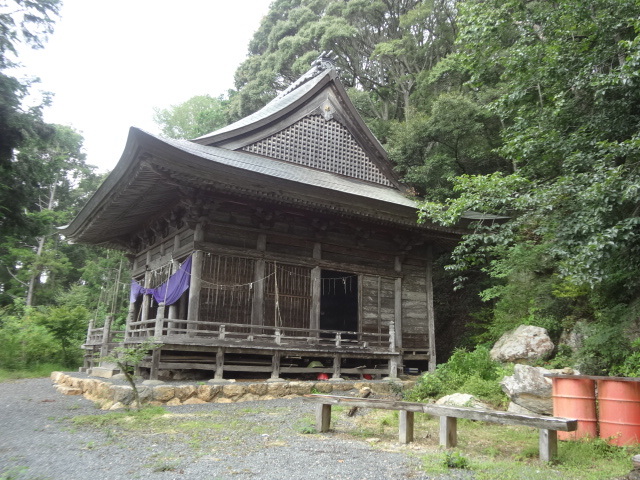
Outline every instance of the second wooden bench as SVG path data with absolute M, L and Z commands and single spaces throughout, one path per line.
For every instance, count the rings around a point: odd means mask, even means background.
M 331 405 L 347 405 L 351 407 L 373 408 L 399 411 L 399 442 L 404 443 L 413 442 L 414 432 L 414 413 L 425 413 L 440 417 L 440 430 L 439 435 L 440 445 L 448 448 L 457 446 L 457 418 L 511 425 L 522 425 L 539 429 L 539 443 L 540 459 L 546 462 L 551 461 L 557 454 L 557 431 L 575 431 L 577 427 L 577 419 L 518 414 L 509 412 L 411 402 L 377 399 L 370 399 L 329 395 L 307 395 L 302 398 L 309 402 L 317 403 L 316 418 L 316 427 L 319 432 L 326 432 L 330 430 L 331 410 Z

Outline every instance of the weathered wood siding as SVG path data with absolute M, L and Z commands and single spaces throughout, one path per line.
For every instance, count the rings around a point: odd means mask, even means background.
M 402 270 L 404 275 L 402 283 L 402 344 L 404 349 L 427 349 L 429 344 L 428 339 L 429 332 L 427 318 L 427 297 L 426 286 L 425 267 L 421 265 L 409 264 L 402 264 Z
M 361 330 L 366 333 L 371 333 L 388 334 L 390 322 L 395 321 L 395 290 L 394 292 L 395 279 L 387 277 L 368 275 L 361 275 L 361 301 L 360 305 L 361 315 Z

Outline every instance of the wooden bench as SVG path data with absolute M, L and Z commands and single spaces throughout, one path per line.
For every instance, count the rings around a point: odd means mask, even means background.
M 546 462 L 551 461 L 557 454 L 557 431 L 575 431 L 577 427 L 577 419 L 518 414 L 500 411 L 489 410 L 400 401 L 313 394 L 303 396 L 304 401 L 317 403 L 316 418 L 316 427 L 319 432 L 329 432 L 332 405 L 345 405 L 350 407 L 373 408 L 399 411 L 399 443 L 409 443 L 413 441 L 414 433 L 414 414 L 418 412 L 438 416 L 440 420 L 440 428 L 439 435 L 440 445 L 448 448 L 457 446 L 457 419 L 459 418 L 510 425 L 522 425 L 540 429 L 539 445 L 540 459 Z

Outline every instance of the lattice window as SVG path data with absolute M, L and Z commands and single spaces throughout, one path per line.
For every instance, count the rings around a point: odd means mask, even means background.
M 326 121 L 319 115 L 306 117 L 278 133 L 260 141 L 242 148 L 246 151 L 346 176 L 388 186 L 392 185 L 378 168 L 367 156 L 346 128 L 334 119 Z
M 267 263 L 267 280 L 265 286 L 264 325 L 299 328 L 309 328 L 311 300 L 311 269 L 307 267 L 279 264 Z M 298 332 L 286 331 L 287 336 L 306 335 L 306 332 Z
M 205 254 L 201 275 L 202 283 L 200 295 L 200 319 L 215 322 L 238 324 L 251 324 L 252 294 L 252 285 L 255 261 L 253 259 Z

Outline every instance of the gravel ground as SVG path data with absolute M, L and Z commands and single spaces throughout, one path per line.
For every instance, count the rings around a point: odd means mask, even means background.
M 169 412 L 181 415 L 208 412 L 219 416 L 222 422 L 234 421 L 238 428 L 232 431 L 226 426 L 226 436 L 219 432 L 203 439 L 201 434 L 196 445 L 194 438 L 183 435 L 154 435 L 124 433 L 118 430 L 74 425 L 71 418 L 81 415 L 98 415 L 104 413 L 83 397 L 65 396 L 57 393 L 48 379 L 30 379 L 0 384 L 0 480 L 18 479 L 25 480 L 103 480 L 151 478 L 158 480 L 196 478 L 200 480 L 215 479 L 264 479 L 268 480 L 329 479 L 379 480 L 398 479 L 433 479 L 419 469 L 421 459 L 410 446 L 396 445 L 391 452 L 361 439 L 344 438 L 337 433 L 305 435 L 300 432 L 300 425 L 312 418 L 314 406 L 297 399 L 288 399 L 230 404 L 212 404 L 165 407 Z

